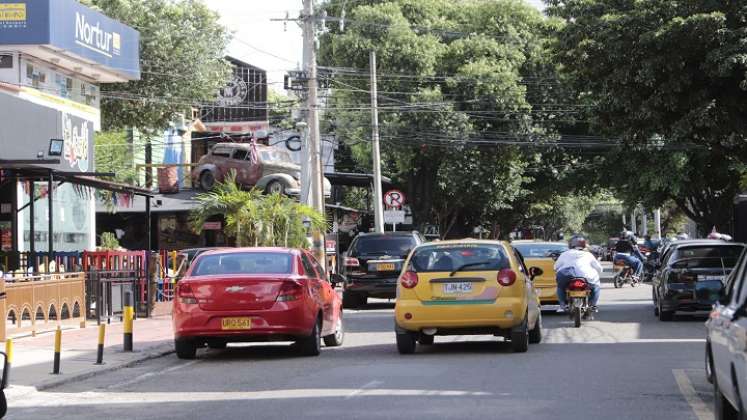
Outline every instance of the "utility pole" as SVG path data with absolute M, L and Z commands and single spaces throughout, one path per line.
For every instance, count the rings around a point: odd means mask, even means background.
M 381 170 L 379 136 L 379 129 L 377 99 L 377 86 L 376 55 L 373 49 L 370 54 L 371 90 L 372 124 L 372 145 L 373 165 L 374 187 L 374 205 L 375 231 L 379 233 L 384 233 L 383 212 L 383 202 L 381 176 Z
M 315 31 L 314 0 L 304 0 L 303 26 L 304 44 L 304 55 L 307 59 L 305 63 L 305 70 L 308 76 L 308 98 L 307 102 L 308 112 L 308 140 L 310 159 L 310 167 L 308 172 L 311 179 L 310 186 L 310 194 L 312 207 L 318 212 L 324 216 L 325 212 L 324 196 L 321 169 L 321 152 L 319 122 L 317 98 L 317 89 L 318 85 L 315 44 Z M 313 248 L 314 254 L 322 266 L 326 268 L 326 262 L 324 232 L 313 230 Z

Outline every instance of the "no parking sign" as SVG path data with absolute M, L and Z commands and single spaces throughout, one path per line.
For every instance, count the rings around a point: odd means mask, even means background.
M 387 207 L 391 208 L 395 208 L 400 209 L 405 203 L 405 194 L 398 190 L 389 190 L 384 196 L 384 203 Z

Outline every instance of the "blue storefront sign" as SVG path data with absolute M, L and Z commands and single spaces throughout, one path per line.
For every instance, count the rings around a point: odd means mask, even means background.
M 130 27 L 116 21 L 73 0 L 0 0 L 0 45 L 47 45 L 95 62 L 132 80 L 140 79 L 139 50 L 139 33 Z

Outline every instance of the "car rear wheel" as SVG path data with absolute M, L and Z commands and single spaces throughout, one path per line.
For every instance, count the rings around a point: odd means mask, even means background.
M 204 170 L 200 175 L 199 181 L 200 183 L 200 188 L 206 191 L 211 191 L 215 184 L 215 177 L 213 173 L 209 170 Z
M 709 383 L 713 384 L 713 362 L 711 348 L 710 343 L 706 344 L 705 359 L 705 372 L 706 378 Z
M 344 325 L 343 320 L 341 314 L 337 320 L 335 332 L 334 333 L 323 338 L 325 346 L 330 347 L 337 347 L 343 345 L 344 335 Z
M 321 329 L 320 325 L 321 321 L 319 319 L 314 325 L 310 336 L 306 337 L 302 339 L 297 342 L 299 346 L 300 354 L 304 356 L 318 356 L 321 351 Z
M 661 304 L 659 302 L 658 314 L 660 322 L 661 321 L 666 322 L 673 321 L 675 312 L 673 311 L 666 311 L 661 308 Z
M 513 352 L 518 353 L 522 353 L 527 351 L 529 346 L 529 335 L 526 317 L 524 321 L 520 326 L 516 327 L 512 330 L 510 339 Z
M 410 333 L 397 333 L 396 336 L 397 349 L 400 354 L 414 354 L 416 347 L 416 338 L 414 334 Z
M 268 194 L 279 194 L 284 195 L 285 193 L 285 186 L 282 182 L 275 180 L 277 181 L 272 181 L 268 184 L 267 185 L 265 191 Z
M 195 343 L 191 340 L 185 339 L 175 339 L 175 348 L 176 354 L 179 359 L 194 359 L 196 356 L 196 352 L 197 348 Z
M 529 331 L 529 344 L 537 344 L 541 342 L 542 338 L 542 318 L 540 313 L 533 329 Z
M 734 406 L 733 407 L 720 390 L 718 383 L 718 378 L 714 376 L 713 382 L 714 390 L 714 412 L 716 420 L 739 420 L 743 417 Z

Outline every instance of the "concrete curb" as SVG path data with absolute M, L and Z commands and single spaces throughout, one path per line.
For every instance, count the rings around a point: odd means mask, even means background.
M 40 384 L 33 387 L 38 391 L 42 391 L 60 386 L 72 382 L 86 379 L 135 365 L 139 363 L 168 355 L 175 352 L 174 348 L 172 343 L 168 343 L 145 350 L 141 353 L 132 353 L 137 355 L 134 359 L 113 364 L 108 364 L 97 367 L 89 371 L 58 378 L 54 378 L 44 381 Z

